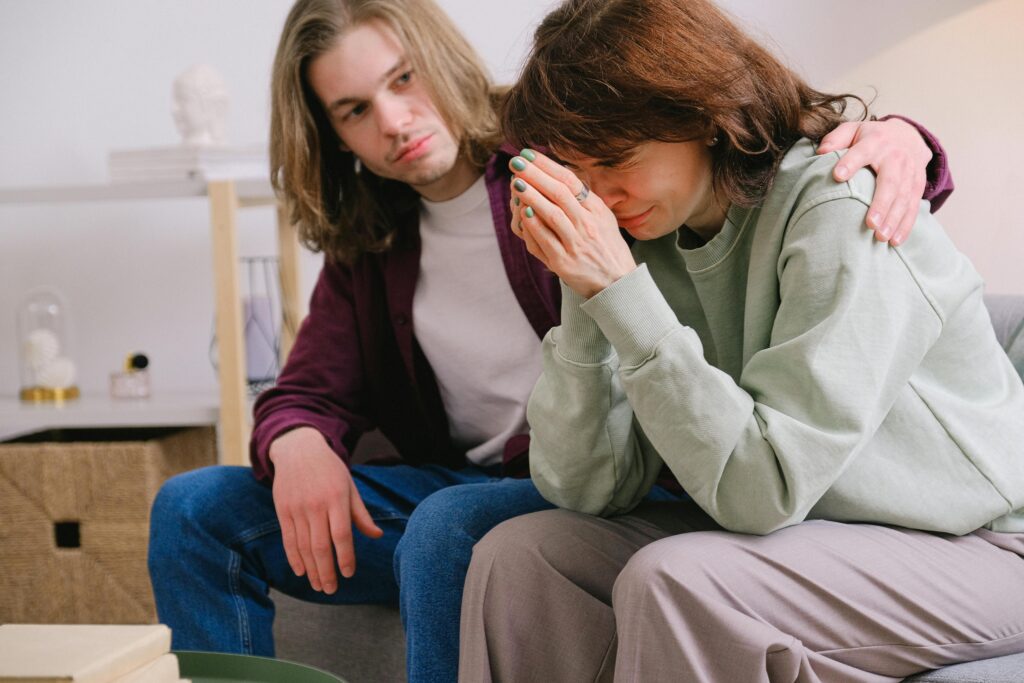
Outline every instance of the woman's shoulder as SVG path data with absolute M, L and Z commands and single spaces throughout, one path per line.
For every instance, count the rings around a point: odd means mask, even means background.
M 833 174 L 835 167 L 847 150 L 818 155 L 816 143 L 803 137 L 793 145 L 781 161 L 764 207 L 774 204 L 784 206 L 789 214 L 799 214 L 824 202 L 843 200 L 862 205 L 865 209 L 870 205 L 875 189 L 875 178 L 871 170 L 863 169 L 846 181 L 837 181 Z
M 885 282 L 890 277 L 907 277 L 937 310 L 951 310 L 980 286 L 980 279 L 967 258 L 960 253 L 925 205 L 920 208 L 910 237 L 898 248 L 878 241 L 864 223 L 875 189 L 875 177 L 869 170 L 861 170 L 846 182 L 835 181 L 832 173 L 843 152 L 818 155 L 813 142 L 803 139 L 793 146 L 780 165 L 778 177 L 762 208 L 762 241 L 782 263 L 797 253 L 813 256 L 822 277 L 831 278 L 841 271 L 863 275 Z

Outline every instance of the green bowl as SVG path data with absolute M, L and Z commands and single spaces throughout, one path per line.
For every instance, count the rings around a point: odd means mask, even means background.
M 195 683 L 345 683 L 344 679 L 318 669 L 304 665 L 277 659 L 247 655 L 189 651 L 175 651 L 179 664 L 181 678 L 188 679 Z

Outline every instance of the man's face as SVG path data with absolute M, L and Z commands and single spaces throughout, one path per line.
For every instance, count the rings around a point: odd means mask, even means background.
M 314 59 L 309 66 L 308 77 L 310 85 L 322 104 L 334 129 L 344 144 L 376 175 L 405 182 L 429 199 L 453 195 L 449 186 L 460 181 L 455 170 L 459 155 L 458 144 L 435 107 L 420 74 L 415 72 L 399 40 L 391 29 L 381 22 L 371 21 L 353 27 L 342 35 L 333 48 Z

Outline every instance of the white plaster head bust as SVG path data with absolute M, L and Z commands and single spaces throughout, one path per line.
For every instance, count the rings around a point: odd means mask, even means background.
M 205 146 L 222 145 L 226 142 L 225 131 L 229 100 L 224 80 L 214 68 L 207 65 L 198 65 L 190 67 L 174 80 L 172 91 L 173 96 L 172 115 L 183 140 L 183 144 L 189 146 Z

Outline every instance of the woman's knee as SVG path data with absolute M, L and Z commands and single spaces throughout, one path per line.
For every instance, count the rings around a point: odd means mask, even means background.
M 742 561 L 735 545 L 725 532 L 711 531 L 680 534 L 656 541 L 638 550 L 625 565 L 616 580 L 613 592 L 613 604 L 627 606 L 638 604 L 644 595 L 654 592 L 663 593 L 668 589 L 675 593 L 693 594 L 718 583 L 725 577 L 719 569 L 724 566 L 733 566 Z
M 510 580 L 524 585 L 547 581 L 554 577 L 560 577 L 574 584 L 591 586 L 602 582 L 594 577 L 606 560 L 604 538 L 600 532 L 603 520 L 567 510 L 556 509 L 532 513 L 509 520 L 495 527 L 474 546 L 471 571 L 491 574 L 494 581 Z M 607 588 L 612 588 L 609 580 Z
M 478 542 L 473 549 L 474 559 L 478 557 L 489 561 L 522 558 L 534 554 L 538 544 L 552 534 L 560 532 L 560 510 L 550 510 L 528 514 L 505 521 L 497 525 Z

